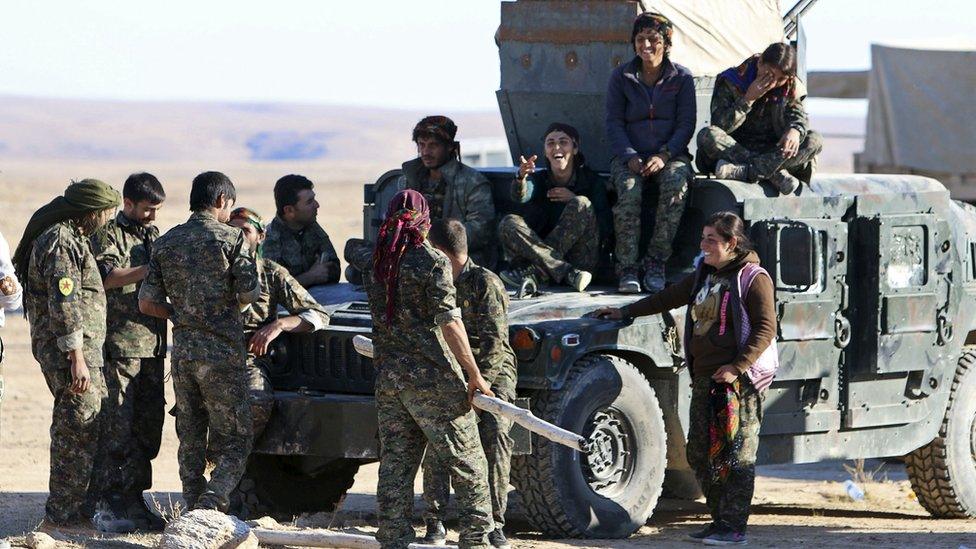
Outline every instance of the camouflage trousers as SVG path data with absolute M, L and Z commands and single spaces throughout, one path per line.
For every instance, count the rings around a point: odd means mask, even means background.
M 632 173 L 623 159 L 617 157 L 612 160 L 610 180 L 617 194 L 617 201 L 613 209 L 614 226 L 616 237 L 615 266 L 618 276 L 627 273 L 637 273 L 639 254 L 638 250 L 641 234 L 641 224 L 642 198 L 645 184 L 658 187 L 659 194 L 652 236 L 648 242 L 645 261 L 653 259 L 665 263 L 672 254 L 672 243 L 685 208 L 689 185 L 694 175 L 688 160 L 682 157 L 672 159 L 658 172 L 647 178 Z
M 179 440 L 178 459 L 184 499 L 191 510 L 203 496 L 223 510 L 227 508 L 229 494 L 242 477 L 252 445 L 252 419 L 247 397 L 247 379 L 242 363 L 216 363 L 210 360 L 174 359 L 172 368 L 176 405 L 176 430 Z M 209 457 L 214 462 L 209 481 L 204 475 Z
M 506 215 L 500 222 L 498 230 L 506 258 L 514 262 L 527 262 L 554 282 L 562 282 L 574 268 L 591 272 L 595 270 L 599 257 L 600 237 L 595 212 L 589 199 L 584 196 L 577 196 L 567 202 L 557 223 L 550 233 L 543 239 L 531 229 L 522 217 L 514 214 Z
M 252 414 L 253 434 L 254 444 L 260 438 L 266 427 L 274 408 L 275 400 L 273 387 L 268 376 L 268 363 L 270 359 L 267 355 L 259 357 L 249 353 L 247 357 L 248 398 Z
M 72 380 L 70 368 L 43 369 L 46 384 L 54 397 L 54 404 L 51 428 L 49 495 L 45 507 L 47 517 L 58 524 L 91 519 L 100 491 L 96 478 L 96 462 L 101 460 L 100 441 L 102 416 L 101 411 L 107 396 L 102 368 L 89 368 L 91 385 L 86 393 L 76 394 L 69 391 Z
M 743 437 L 743 444 L 737 456 L 738 467 L 732 469 L 723 483 L 712 482 L 708 456 L 709 446 L 709 391 L 713 382 L 709 376 L 702 376 L 694 379 L 690 408 L 688 441 L 686 450 L 688 463 L 695 472 L 714 523 L 737 532 L 745 532 L 755 485 L 755 464 L 759 441 L 759 434 L 763 412 L 762 405 L 765 395 L 757 392 L 745 376 L 740 377 L 742 392 L 740 396 L 740 431 Z
M 697 137 L 698 149 L 697 163 L 702 172 L 713 172 L 718 161 L 723 160 L 737 164 L 748 165 L 750 182 L 768 179 L 780 170 L 786 170 L 803 181 L 809 182 L 815 167 L 816 159 L 823 147 L 822 137 L 811 129 L 800 144 L 797 155 L 788 159 L 784 158 L 778 146 L 778 140 L 772 143 L 750 142 L 740 143 L 722 129 L 715 126 L 708 126 L 700 131 Z
M 446 465 L 456 488 L 460 531 L 459 546 L 463 548 L 487 548 L 487 535 L 493 528 L 486 458 L 480 443 L 474 411 L 470 409 L 462 384 L 459 390 L 450 392 L 426 390 L 376 388 L 380 449 L 380 462 L 377 496 L 379 527 L 376 536 L 384 549 L 406 549 L 416 535 L 411 523 L 413 511 L 413 483 L 425 449 Z
M 504 528 L 511 463 L 513 441 L 509 434 L 513 421 L 485 412 L 478 412 L 478 430 L 481 443 L 487 459 L 488 473 L 488 481 L 494 525 L 497 529 Z M 447 466 L 438 460 L 435 452 L 428 452 L 423 459 L 423 495 L 427 508 L 424 514 L 425 520 L 445 520 L 446 510 L 450 498 L 451 476 Z M 508 391 L 492 387 L 498 398 L 510 402 L 514 399 L 514 390 Z
M 103 492 L 106 496 L 131 501 L 138 501 L 142 492 L 152 487 L 152 470 L 151 461 L 159 454 L 165 411 L 164 380 L 164 358 L 105 358 L 104 374 L 109 397 L 103 410 L 103 438 L 106 456 L 98 474 Z

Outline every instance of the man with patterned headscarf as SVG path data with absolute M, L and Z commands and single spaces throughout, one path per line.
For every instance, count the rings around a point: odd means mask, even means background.
M 472 243 L 471 255 L 476 262 L 487 267 L 493 266 L 494 219 L 495 213 L 490 184 L 484 175 L 460 162 L 460 144 L 456 141 L 457 127 L 449 117 L 436 115 L 423 118 L 413 129 L 412 140 L 416 143 L 418 158 L 405 162 L 402 166 L 404 180 L 401 188 L 417 190 L 423 195 L 430 209 L 431 219 L 458 219 L 465 225 L 468 241 Z
M 106 299 L 97 265 L 89 245 L 90 236 L 108 221 L 120 202 L 119 192 L 99 180 L 86 179 L 69 185 L 64 194 L 36 211 L 30 219 L 13 258 L 15 269 L 24 287 L 24 303 L 31 330 L 32 350 L 54 399 L 51 430 L 49 494 L 45 507 L 45 522 L 48 527 L 74 526 L 89 527 L 99 495 L 96 483 L 92 482 L 99 442 L 102 404 L 107 395 L 102 369 L 102 349 L 106 332 Z
M 377 493 L 379 524 L 377 538 L 384 548 L 406 549 L 416 536 L 410 520 L 413 508 L 413 484 L 425 447 L 449 468 L 457 494 L 461 548 L 487 548 L 487 534 L 493 530 L 486 461 L 470 401 L 475 391 L 493 395 L 475 362 L 457 304 L 451 264 L 445 255 L 426 242 L 431 218 L 425 198 L 419 192 L 404 189 L 391 198 L 384 223 L 380 229 L 371 269 L 364 271 L 364 281 L 372 315 L 374 349 L 375 389 L 380 447 L 380 466 Z M 461 372 L 467 373 L 467 389 Z

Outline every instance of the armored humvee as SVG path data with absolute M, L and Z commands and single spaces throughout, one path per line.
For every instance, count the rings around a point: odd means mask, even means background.
M 795 195 L 780 197 L 771 187 L 698 177 L 693 183 L 668 271 L 672 281 L 690 271 L 704 220 L 715 211 L 732 210 L 743 216 L 776 289 L 780 369 L 766 399 L 758 463 L 800 463 L 839 458 L 903 456 L 920 504 L 938 517 L 976 516 L 976 323 L 970 313 L 976 309 L 976 209 L 955 201 L 937 180 L 912 176 L 818 175 Z M 660 496 L 697 497 L 697 489 L 684 456 L 691 382 L 681 349 L 684 309 L 629 321 L 606 321 L 583 316 L 601 305 L 621 306 L 637 298 L 598 289 L 580 294 L 556 289 L 511 302 L 510 336 L 518 357 L 518 394 L 537 416 L 587 437 L 592 451 L 584 455 L 523 432 L 515 434 L 520 452 L 513 462 L 513 485 L 520 494 L 524 515 L 540 530 L 552 536 L 622 537 L 645 524 Z M 359 465 L 378 459 L 372 364 L 353 350 L 352 337 L 370 333 L 370 317 L 362 290 L 348 283 L 313 289 L 313 295 L 328 307 L 333 319 L 326 331 L 279 338 L 270 375 L 276 390 L 276 408 L 264 435 L 258 442 L 235 498 L 241 512 L 293 513 L 331 509 L 351 485 Z M 578 124 L 591 165 L 605 172 L 610 157 L 602 143 L 602 120 L 592 112 L 600 107 L 602 83 L 615 62 L 629 58 L 629 24 L 640 5 L 635 2 L 534 0 L 502 3 L 502 24 L 498 34 L 503 84 L 498 96 L 513 155 L 538 152 L 541 129 L 555 118 Z M 403 186 L 399 171 L 390 171 L 365 188 L 364 235 L 374 237 L 389 198 Z M 513 169 L 484 169 L 491 182 L 499 215 L 520 210 L 506 199 Z M 706 123 L 711 79 L 699 78 L 699 123 Z M 802 38 L 793 9 L 787 23 Z

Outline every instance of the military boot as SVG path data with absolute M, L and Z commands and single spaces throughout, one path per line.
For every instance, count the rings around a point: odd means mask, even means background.
M 434 519 L 429 519 L 425 521 L 426 523 L 426 533 L 422 541 L 424 544 L 433 545 L 445 545 L 447 533 L 442 521 Z

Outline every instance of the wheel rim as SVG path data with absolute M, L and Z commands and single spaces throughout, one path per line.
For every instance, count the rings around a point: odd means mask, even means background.
M 624 490 L 633 472 L 635 460 L 635 449 L 633 429 L 625 414 L 613 407 L 598 409 L 588 418 L 584 432 L 591 451 L 580 462 L 584 477 L 593 491 L 602 496 L 612 498 Z

